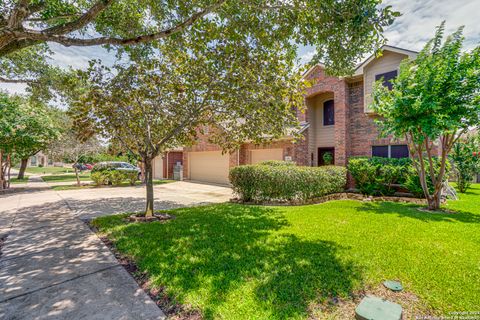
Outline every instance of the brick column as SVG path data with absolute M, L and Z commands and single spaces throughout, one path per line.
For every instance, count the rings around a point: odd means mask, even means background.
M 344 166 L 347 164 L 347 160 L 349 147 L 349 140 L 348 131 L 349 121 L 348 106 L 346 96 L 347 91 L 346 84 L 344 81 L 338 83 L 338 87 L 334 94 L 335 118 L 335 165 Z
M 189 175 L 189 171 L 188 166 L 189 166 L 188 157 L 188 151 L 191 149 L 187 148 L 184 148 L 183 151 L 183 162 L 182 160 L 183 168 L 183 179 L 186 180 L 190 179 Z

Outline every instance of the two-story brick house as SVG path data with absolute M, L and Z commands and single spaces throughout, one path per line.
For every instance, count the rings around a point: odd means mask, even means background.
M 314 84 L 308 89 L 305 97 L 306 111 L 298 114 L 304 139 L 296 142 L 288 136 L 267 145 L 254 145 L 250 143 L 243 144 L 239 150 L 229 154 L 223 154 L 218 146 L 208 143 L 206 137 L 201 137 L 195 146 L 183 150 L 184 179 L 218 183 L 228 183 L 228 172 L 231 167 L 244 164 L 253 164 L 266 160 L 293 160 L 299 165 L 316 166 L 323 164 L 323 155 L 328 152 L 332 154 L 335 165 L 346 165 L 349 157 L 358 156 L 408 157 L 408 149 L 405 142 L 380 138 L 377 127 L 374 121 L 375 116 L 368 107 L 371 101 L 372 84 L 383 77 L 385 86 L 391 85 L 388 81 L 397 75 L 400 63 L 403 59 L 416 57 L 416 52 L 390 46 L 384 46 L 380 57 L 373 55 L 359 65 L 352 76 L 344 77 L 335 77 L 326 75 L 321 64 L 310 69 L 304 76 Z

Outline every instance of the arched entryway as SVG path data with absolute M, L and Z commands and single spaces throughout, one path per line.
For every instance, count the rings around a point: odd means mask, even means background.
M 333 92 L 323 92 L 307 98 L 307 103 L 310 127 L 309 125 L 309 151 L 311 163 L 312 166 L 318 166 L 335 163 L 335 96 Z

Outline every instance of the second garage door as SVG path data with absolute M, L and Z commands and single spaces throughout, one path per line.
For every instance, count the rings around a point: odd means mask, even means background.
M 221 151 L 209 151 L 207 152 L 190 152 L 189 155 L 190 177 L 191 180 L 195 180 L 223 184 L 229 183 L 228 175 L 229 173 L 229 159 L 230 157 L 228 153 L 222 155 Z
M 283 160 L 283 149 L 259 149 L 255 150 L 251 150 L 251 164 L 257 164 L 257 163 L 269 160 Z

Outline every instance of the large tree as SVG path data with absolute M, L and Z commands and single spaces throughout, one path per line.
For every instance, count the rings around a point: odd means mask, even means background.
M 153 210 L 152 161 L 158 155 L 175 146 L 185 146 L 194 143 L 199 133 L 207 131 L 211 142 L 223 147 L 225 151 L 233 149 L 241 143 L 248 140 L 258 142 L 280 137 L 285 133 L 285 128 L 296 126 L 295 108 L 301 107 L 304 98 L 299 88 L 299 75 L 295 76 L 294 67 L 287 50 L 266 51 L 246 41 L 239 40 L 234 43 L 218 43 L 210 48 L 198 48 L 192 43 L 183 43 L 190 46 L 188 50 L 179 49 L 173 44 L 166 44 L 157 48 L 159 52 L 156 58 L 145 60 L 126 66 L 117 66 L 115 73 L 98 66 L 91 71 L 89 87 L 74 104 L 71 114 L 77 116 L 77 127 L 88 135 L 97 132 L 118 141 L 127 149 L 141 158 L 145 168 L 147 197 L 146 216 L 152 216 Z
M 461 28 L 450 36 L 442 43 L 444 32 L 444 23 L 437 28 L 435 37 L 428 42 L 415 60 L 403 62 L 400 67 L 399 75 L 393 82 L 393 89 L 389 90 L 379 83 L 375 86 L 373 108 L 380 117 L 379 123 L 385 134 L 392 134 L 396 137 L 406 139 L 416 168 L 419 174 L 422 187 L 430 210 L 436 210 L 440 208 L 441 195 L 447 163 L 447 157 L 453 146 L 469 129 L 480 125 L 480 46 L 468 52 L 462 52 L 463 37 Z M 435 152 L 436 147 L 440 149 L 439 153 Z
M 378 48 L 383 41 L 382 34 L 383 28 L 391 23 L 398 14 L 392 11 L 390 6 L 381 6 L 381 0 L 337 0 L 329 1 L 307 0 L 247 0 L 243 1 L 233 0 L 84 0 L 80 1 L 58 0 L 0 0 L 0 66 L 10 62 L 8 70 L 0 69 L 0 82 L 15 82 L 28 81 L 33 84 L 38 73 L 42 73 L 41 64 L 46 62 L 49 43 L 57 43 L 66 46 L 89 46 L 102 45 L 108 48 L 130 48 L 164 39 L 181 39 L 187 31 L 195 33 L 197 41 L 203 45 L 218 41 L 248 38 L 259 47 L 268 48 L 273 44 L 280 43 L 286 48 L 299 44 L 315 46 L 319 57 L 336 73 L 343 73 L 366 52 Z

